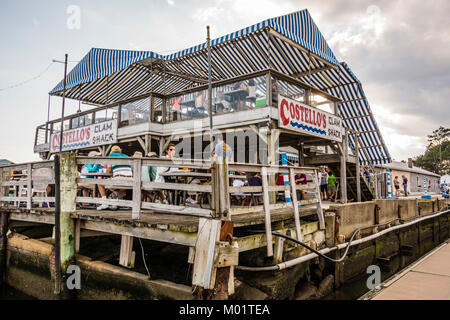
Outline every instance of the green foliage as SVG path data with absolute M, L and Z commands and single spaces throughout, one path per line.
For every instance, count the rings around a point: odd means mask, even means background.
M 442 175 L 450 173 L 450 143 L 449 139 L 450 135 L 450 128 L 445 128 L 441 126 L 439 129 L 433 131 L 432 135 L 428 135 L 428 140 L 429 144 L 425 153 L 426 154 L 421 155 L 414 159 L 414 164 L 425 169 L 436 173 Z

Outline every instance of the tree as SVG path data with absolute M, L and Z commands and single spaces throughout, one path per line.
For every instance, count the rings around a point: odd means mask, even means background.
M 445 128 L 441 126 L 439 129 L 433 131 L 431 135 L 428 135 L 428 140 L 429 144 L 424 154 L 419 156 L 414 159 L 414 164 L 425 169 L 442 175 L 446 174 L 450 172 L 450 143 L 449 139 L 450 135 L 450 128 Z
M 441 126 L 438 128 L 440 129 L 434 130 L 432 134 L 428 136 L 429 145 L 428 145 L 427 149 L 431 148 L 429 147 L 439 146 L 439 162 L 443 162 L 442 155 L 442 143 L 446 141 L 447 141 L 450 136 L 450 128 L 445 128 Z

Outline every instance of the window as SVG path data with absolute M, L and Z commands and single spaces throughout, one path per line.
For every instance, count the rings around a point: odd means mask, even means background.
M 155 97 L 153 99 L 153 105 L 152 122 L 155 122 L 162 123 L 163 121 L 162 113 L 163 99 Z
M 256 107 L 266 106 L 266 77 L 262 76 L 212 88 L 212 104 L 213 114 L 227 113 L 252 109 Z M 209 114 L 208 92 L 206 89 L 195 92 L 174 97 L 168 100 L 166 107 L 168 121 L 185 120 L 208 116 Z
M 97 111 L 95 114 L 95 123 L 98 123 L 115 119 L 117 119 L 118 111 L 118 107 L 116 106 L 114 107 L 113 107 Z
M 147 98 L 125 104 L 121 106 L 121 111 L 120 126 L 132 125 L 150 121 L 149 120 L 150 116 L 150 98 Z
M 280 94 L 288 98 L 301 102 L 305 102 L 305 89 L 301 88 L 294 84 L 289 83 L 283 80 L 280 80 L 272 77 L 272 98 L 273 104 L 277 105 L 278 101 L 278 95 Z

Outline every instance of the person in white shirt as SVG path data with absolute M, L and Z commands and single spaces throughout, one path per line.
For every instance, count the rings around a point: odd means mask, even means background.
M 240 200 L 240 205 L 243 206 L 245 201 L 246 196 L 244 193 L 240 192 L 237 192 L 232 194 L 239 203 Z M 245 183 L 243 180 L 236 178 L 234 179 L 233 180 L 233 187 L 241 187 L 245 185 Z M 236 172 L 236 174 L 240 174 L 238 173 Z

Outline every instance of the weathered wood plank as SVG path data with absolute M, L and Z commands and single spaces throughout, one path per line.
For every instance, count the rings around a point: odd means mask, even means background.
M 131 236 L 123 235 L 122 234 L 120 251 L 119 264 L 127 268 L 134 268 L 135 258 L 135 253 L 133 250 L 133 237 Z
M 177 232 L 169 230 L 163 230 L 155 228 L 138 228 L 127 225 L 115 224 L 105 221 L 97 221 L 81 220 L 81 228 L 84 229 L 104 232 L 108 233 L 124 235 L 137 237 L 145 239 L 153 240 L 188 246 L 194 246 L 197 238 L 196 233 Z
M 220 235 L 220 220 L 200 218 L 199 221 L 198 235 L 195 247 L 195 255 L 192 282 L 193 285 L 199 286 L 205 289 L 214 289 L 216 269 L 214 266 L 214 260 L 216 247 L 216 243 L 219 241 Z
M 134 176 L 133 183 L 133 187 L 132 208 L 132 219 L 139 219 L 140 212 L 141 208 L 141 195 L 142 197 L 141 188 L 141 171 L 142 167 L 140 159 L 134 159 L 133 162 L 133 172 Z
M 294 170 L 291 169 L 289 174 L 291 190 L 291 196 L 294 212 L 294 217 L 295 221 L 296 229 L 297 240 L 302 241 L 301 227 L 300 223 L 299 212 L 298 207 L 297 194 L 295 186 L 296 186 Z
M 261 173 L 263 192 L 263 201 L 264 205 L 263 205 L 265 213 L 265 226 L 266 230 L 267 248 L 267 256 L 269 257 L 273 256 L 273 249 L 272 244 L 273 246 L 272 237 L 270 209 L 270 204 L 268 186 L 268 178 L 267 176 L 268 174 L 266 166 L 261 168 Z

